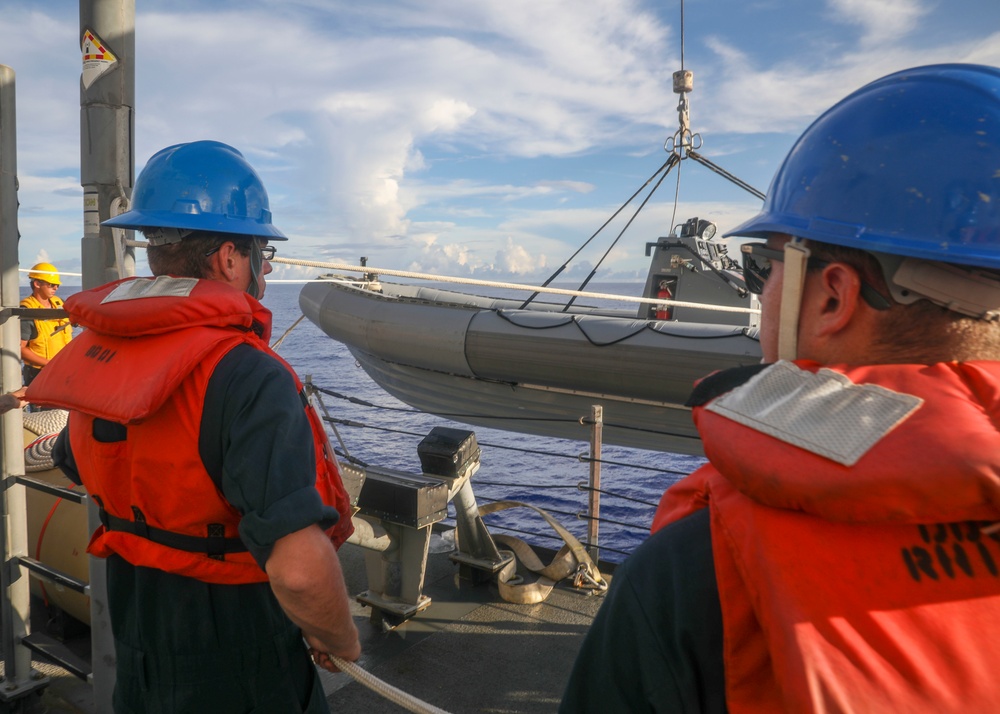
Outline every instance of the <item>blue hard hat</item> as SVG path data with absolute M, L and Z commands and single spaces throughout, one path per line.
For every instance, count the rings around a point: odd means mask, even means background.
M 101 223 L 106 226 L 137 229 L 166 228 L 255 236 L 273 241 L 288 239 L 272 224 L 267 193 L 259 176 L 238 150 L 226 144 L 214 141 L 197 141 L 168 147 L 152 156 L 137 178 L 129 211 Z
M 967 64 L 944 64 L 913 68 L 888 75 L 857 90 L 820 116 L 798 139 L 774 177 L 760 213 L 726 235 L 765 237 L 771 233 L 785 233 L 817 241 L 895 255 L 1000 269 L 1000 68 Z

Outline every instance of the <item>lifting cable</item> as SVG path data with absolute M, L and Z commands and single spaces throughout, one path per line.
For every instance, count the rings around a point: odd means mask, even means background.
M 565 270 L 571 262 L 602 231 L 662 172 L 666 175 L 676 163 L 676 157 L 672 154 L 646 181 L 643 185 L 632 194 L 583 244 L 551 275 L 542 283 L 542 288 L 547 288 L 549 284 Z M 528 297 L 520 308 L 525 309 L 542 290 L 538 290 Z M 662 182 L 663 176 L 657 184 Z

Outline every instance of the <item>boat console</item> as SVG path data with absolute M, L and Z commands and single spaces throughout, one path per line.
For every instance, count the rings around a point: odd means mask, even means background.
M 646 244 L 646 255 L 652 257 L 643 295 L 647 297 L 731 307 L 755 307 L 755 298 L 745 289 L 737 261 L 729 257 L 727 244 L 714 240 L 716 229 L 715 223 L 695 217 L 677 226 L 670 235 Z M 739 325 L 749 327 L 755 326 L 746 313 L 709 311 L 685 306 L 655 305 L 642 304 L 636 317 L 645 320 L 673 320 L 687 322 Z

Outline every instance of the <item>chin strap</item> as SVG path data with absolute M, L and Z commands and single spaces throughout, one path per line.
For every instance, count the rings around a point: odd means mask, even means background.
M 263 263 L 263 258 L 259 241 L 255 238 L 251 238 L 250 266 L 251 272 L 251 280 L 246 290 L 249 295 L 255 299 L 258 299 L 260 295 L 260 280 Z
M 805 239 L 794 238 L 784 245 L 784 265 L 778 340 L 778 359 L 793 361 L 797 358 L 798 328 L 802 296 L 810 250 L 805 244 Z

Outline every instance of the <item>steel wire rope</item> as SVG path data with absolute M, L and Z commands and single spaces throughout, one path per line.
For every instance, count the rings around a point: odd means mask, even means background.
M 374 425 L 343 418 L 322 416 L 322 420 L 331 424 L 360 428 L 365 428 L 423 438 L 425 434 L 388 427 Z M 565 454 L 523 448 L 487 442 L 479 442 L 480 444 L 499 449 L 516 451 L 560 458 L 567 458 L 576 460 L 580 459 L 579 455 Z M 673 436 L 678 437 L 687 435 L 650 429 L 621 425 L 605 422 L 604 426 L 644 432 L 666 436 Z M 674 472 L 670 470 L 633 465 L 637 468 L 644 468 L 649 470 L 686 475 L 682 472 Z M 634 466 L 625 462 L 608 462 L 623 466 Z
M 489 442 L 478 442 L 479 444 L 499 449 L 515 451 L 559 458 L 570 458 L 585 463 L 597 463 L 638 469 L 660 473 L 687 476 L 691 471 L 683 471 L 658 467 L 654 467 L 608 459 L 594 459 L 584 454 L 574 455 L 548 451 L 537 450 L 511 446 Z M 414 436 L 425 436 L 416 432 L 410 432 L 389 427 L 376 426 L 342 418 L 328 417 L 323 417 L 324 421 L 362 428 L 368 428 Z
M 484 442 L 480 442 L 481 445 L 493 448 L 503 449 L 538 455 L 579 460 L 578 455 L 564 454 L 526 449 Z M 324 421 L 331 421 L 347 425 L 373 429 L 423 438 L 424 434 L 386 427 L 380 427 L 346 420 L 323 417 Z M 635 524 L 629 524 L 601 517 L 596 520 L 640 530 L 648 527 Z M 601 491 L 611 497 L 621 498 L 625 500 L 631 500 L 651 506 L 656 504 L 646 503 L 618 493 L 607 491 Z M 339 449 L 335 449 L 337 454 L 349 459 L 353 463 L 368 466 L 364 460 L 342 453 Z M 571 512 L 553 509 L 546 509 L 552 512 L 579 518 L 579 512 Z M 547 488 L 571 488 L 575 490 L 589 490 L 578 488 L 576 484 L 564 486 L 551 486 Z M 493 502 L 503 500 L 481 495 L 482 500 Z M 531 531 L 519 531 L 528 534 L 549 537 L 545 534 Z M 476 480 L 477 485 L 498 485 Z M 510 487 L 524 486 L 524 484 L 510 484 Z M 532 486 L 532 488 L 546 488 L 546 486 Z
M 464 417 L 469 418 L 489 418 L 497 420 L 540 421 L 563 423 L 578 423 L 578 419 L 516 416 L 506 417 L 479 414 L 459 413 L 435 413 L 435 415 L 444 418 Z M 421 410 L 405 407 L 396 407 L 377 404 L 364 400 L 317 387 L 317 390 L 335 398 L 339 398 L 357 405 L 397 412 L 419 414 L 428 414 Z
M 501 487 L 517 488 L 526 486 L 522 483 L 512 483 L 485 481 L 476 478 L 475 484 L 484 486 Z M 569 484 L 565 485 L 549 485 L 531 484 L 531 490 L 540 489 L 556 490 L 563 489 L 577 489 L 576 485 Z
M 538 417 L 527 417 L 519 416 L 503 417 L 486 414 L 462 413 L 435 413 L 435 416 L 459 421 L 463 419 L 490 419 L 496 421 L 508 420 L 513 421 L 544 421 L 556 423 L 579 423 L 579 419 L 565 419 Z M 344 395 L 317 387 L 316 389 L 336 398 L 340 398 L 352 403 L 373 408 L 415 414 L 426 414 L 428 413 L 417 409 L 380 405 Z M 633 431 L 671 437 L 697 438 L 683 434 L 656 429 L 639 427 L 605 421 L 604 428 L 614 428 L 626 431 Z M 392 432 L 392 428 L 370 425 L 341 418 L 329 417 L 323 417 L 324 421 L 355 427 L 379 429 Z M 494 445 L 498 448 L 516 449 L 516 447 Z M 409 432 L 400 432 L 405 434 L 416 435 Z
M 594 459 L 585 452 L 581 452 L 576 458 L 583 463 L 598 463 L 604 465 L 620 466 L 649 471 L 666 474 L 685 476 L 690 475 L 691 471 L 687 471 L 668 469 L 660 467 L 646 466 L 642 465 L 602 458 L 598 459 Z
M 675 160 L 671 155 L 646 181 L 643 185 L 636 190 L 581 246 L 551 275 L 544 281 L 542 287 L 545 288 L 568 267 L 569 263 L 602 231 L 657 177 L 665 168 L 668 174 L 672 167 L 668 166 Z M 523 302 L 521 309 L 525 308 L 543 291 L 536 291 Z
M 595 488 L 588 485 L 581 481 L 576 484 L 576 489 L 585 492 L 593 492 L 600 493 L 607 496 L 637 503 L 656 508 L 658 504 L 641 499 L 625 495 L 617 492 L 599 488 Z M 537 489 L 537 486 L 532 487 Z
M 277 351 L 288 336 L 301 322 L 305 317 L 304 313 L 285 331 L 279 339 L 272 344 L 270 348 L 274 351 Z
M 637 208 L 626 224 L 621 230 L 601 257 L 589 274 L 582 282 L 577 289 L 582 292 L 594 277 L 597 271 L 620 240 L 624 234 L 658 189 L 669 173 L 669 168 L 660 178 Z M 572 296 L 567 302 L 562 311 L 564 312 L 568 310 L 576 300 L 576 296 Z M 676 160 L 675 164 L 678 168 L 678 183 L 680 174 L 680 162 Z
M 695 149 L 688 149 L 687 153 L 689 158 L 693 159 L 718 175 L 728 180 L 761 200 L 766 199 L 766 194 L 731 173 L 700 154 Z
M 583 512 L 579 512 L 574 516 L 580 520 L 596 521 L 600 523 L 606 523 L 648 532 L 651 527 L 648 525 L 641 525 L 629 523 L 603 517 L 596 518 L 587 515 Z
M 545 508 L 547 513 L 573 517 L 579 520 L 587 520 L 613 524 L 638 530 L 648 531 L 650 526 L 617 521 L 603 517 L 596 518 L 586 515 L 579 511 L 568 511 L 552 508 Z M 507 498 L 498 499 L 480 495 L 479 498 L 484 501 L 496 502 L 511 500 Z

